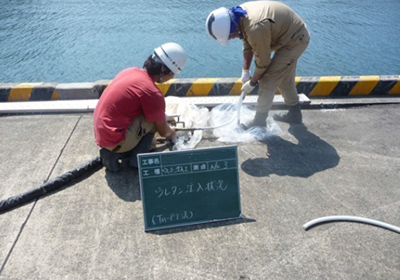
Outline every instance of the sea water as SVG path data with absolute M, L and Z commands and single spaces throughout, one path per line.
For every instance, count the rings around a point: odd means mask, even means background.
M 24 1 L 10 0 L 3 0 L 0 9 L 0 83 L 13 82 L 90 82 L 112 78 L 124 68 L 135 66 L 141 67 L 146 58 L 152 53 L 155 47 L 167 42 L 177 42 L 187 51 L 189 58 L 187 66 L 179 78 L 218 77 L 240 77 L 242 67 L 241 40 L 231 40 L 225 48 L 209 38 L 205 30 L 205 20 L 211 11 L 222 6 L 229 7 L 239 5 L 243 2 L 214 0 L 210 1 L 174 0 L 155 1 L 151 0 L 136 1 L 130 0 L 89 0 L 85 1 L 73 0 L 28 0 Z M 358 75 L 400 75 L 400 0 L 394 0 L 301 0 L 286 0 L 281 1 L 293 8 L 306 22 L 311 34 L 311 42 L 298 64 L 297 76 Z

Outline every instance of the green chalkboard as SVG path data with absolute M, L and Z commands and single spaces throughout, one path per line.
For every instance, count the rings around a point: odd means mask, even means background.
M 218 147 L 180 151 L 138 154 L 140 185 L 144 217 L 145 231 L 217 221 L 237 218 L 241 218 L 241 210 L 237 152 L 237 146 Z

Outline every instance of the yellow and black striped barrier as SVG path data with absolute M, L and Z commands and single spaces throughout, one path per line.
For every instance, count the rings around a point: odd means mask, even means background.
M 297 89 L 299 93 L 302 92 L 311 98 L 314 97 L 334 97 L 371 96 L 400 95 L 400 75 L 392 75 L 390 76 L 333 76 L 311 77 L 300 77 L 296 78 Z
M 400 96 L 400 75 L 382 76 L 330 76 L 308 77 L 296 77 L 296 84 L 298 92 L 306 95 L 311 98 L 314 97 L 342 97 L 362 96 L 366 97 L 371 96 Z M 0 102 L 15 101 L 36 101 L 59 100 L 98 99 L 111 80 L 104 80 L 91 83 L 68 83 L 64 84 L 50 83 L 0 83 Z M 241 91 L 242 84 L 240 78 L 199 78 L 195 79 L 175 79 L 163 84 L 156 84 L 165 96 L 176 96 L 180 97 L 199 96 L 216 96 L 239 95 Z M 256 90 L 251 94 L 257 94 Z
M 296 77 L 296 86 L 299 93 L 302 93 L 310 97 L 336 97 L 359 96 L 369 96 L 400 95 L 400 75 L 394 75 L 392 76 L 332 76 L 310 77 Z M 242 83 L 240 79 L 232 78 L 204 78 L 200 79 L 188 79 L 172 80 L 167 83 L 157 85 L 165 96 L 213 96 L 236 95 L 240 95 Z M 251 94 L 257 94 L 256 90 Z
M 0 102 L 11 101 L 27 101 L 54 100 L 58 100 L 58 94 L 55 90 L 55 84 L 37 83 L 19 83 L 17 84 L 0 84 Z
M 0 83 L 0 102 L 15 101 L 39 101 L 62 100 L 98 99 L 104 89 L 110 81 L 101 81 L 93 83 Z

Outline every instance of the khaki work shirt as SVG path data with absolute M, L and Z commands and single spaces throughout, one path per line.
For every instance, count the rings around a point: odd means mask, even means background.
M 247 13 L 239 22 L 240 31 L 243 37 L 243 53 L 249 52 L 253 52 L 255 59 L 256 73 L 264 73 L 267 69 L 271 61 L 271 52 L 279 50 L 283 46 L 290 42 L 300 30 L 306 26 L 303 20 L 289 7 L 282 3 L 274 1 L 255 1 L 244 3 L 240 5 Z

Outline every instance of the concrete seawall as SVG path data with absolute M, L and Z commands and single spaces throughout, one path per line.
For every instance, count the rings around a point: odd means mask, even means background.
M 400 97 L 400 75 L 381 76 L 336 76 L 296 77 L 296 84 L 299 93 L 303 93 L 311 98 L 316 97 L 340 97 L 340 98 L 357 96 L 361 97 L 384 96 L 396 96 Z M 95 82 L 79 83 L 0 83 L 0 102 L 19 101 L 34 101 L 65 100 L 98 99 L 111 80 L 101 80 Z M 240 78 L 197 78 L 195 79 L 175 79 L 163 84 L 158 84 L 158 86 L 165 96 L 177 96 L 181 97 L 190 96 L 217 96 L 240 95 L 242 84 Z M 257 94 L 255 90 L 252 94 Z

